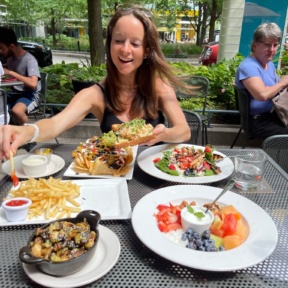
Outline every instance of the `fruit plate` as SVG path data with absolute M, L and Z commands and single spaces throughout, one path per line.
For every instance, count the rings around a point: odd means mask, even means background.
M 163 158 L 163 152 L 175 148 L 175 147 L 192 146 L 191 144 L 164 144 L 153 147 L 147 149 L 140 154 L 137 159 L 137 163 L 142 170 L 148 174 L 157 178 L 173 182 L 181 183 L 202 184 L 216 182 L 225 179 L 231 175 L 234 171 L 234 165 L 231 159 L 225 155 L 215 150 L 214 153 L 222 156 L 224 160 L 217 162 L 217 167 L 220 167 L 222 172 L 216 175 L 210 176 L 201 176 L 191 177 L 177 176 L 173 176 L 162 171 L 155 167 L 153 160 L 157 158 Z M 196 149 L 206 149 L 202 146 L 192 145 Z
M 249 225 L 250 232 L 248 237 L 243 244 L 233 249 L 221 252 L 205 252 L 192 250 L 170 240 L 158 229 L 156 220 L 153 215 L 157 212 L 156 206 L 159 204 L 180 204 L 182 200 L 193 201 L 200 205 L 207 203 L 211 203 L 223 189 L 202 185 L 176 185 L 159 189 L 152 192 L 141 198 L 134 208 L 132 215 L 132 224 L 135 232 L 139 238 L 146 246 L 157 254 L 173 262 L 192 268 L 209 271 L 232 271 L 249 267 L 257 264 L 265 260 L 274 250 L 277 244 L 278 239 L 278 235 L 276 227 L 273 221 L 267 213 L 260 207 L 249 199 L 229 191 L 220 198 L 218 203 L 222 205 L 233 205 L 242 215 Z

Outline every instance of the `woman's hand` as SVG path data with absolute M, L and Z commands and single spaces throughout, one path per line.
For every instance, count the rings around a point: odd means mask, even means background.
M 26 143 L 33 137 L 34 129 L 33 127 L 18 126 L 8 125 L 1 125 L 0 128 L 0 157 L 1 161 L 4 157 L 9 160 L 9 153 L 11 149 L 13 153 L 15 155 L 18 148 L 20 146 Z
M 167 127 L 164 127 L 166 126 L 162 124 L 158 124 L 153 130 L 153 132 L 156 137 L 156 138 L 153 139 L 144 143 L 140 144 L 140 146 L 147 145 L 147 146 L 151 146 L 161 141 L 164 137 Z

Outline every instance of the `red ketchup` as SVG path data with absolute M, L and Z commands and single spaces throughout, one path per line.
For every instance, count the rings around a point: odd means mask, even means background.
M 20 206 L 24 205 L 28 203 L 28 201 L 24 200 L 12 200 L 8 202 L 6 202 L 7 207 L 8 206 L 14 206 L 12 207 Z

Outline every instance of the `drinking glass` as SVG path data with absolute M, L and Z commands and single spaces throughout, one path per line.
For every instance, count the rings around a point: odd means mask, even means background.
M 235 156 L 235 173 L 234 178 L 236 182 L 235 185 L 238 188 L 245 191 L 257 189 L 259 184 L 260 184 L 264 173 L 266 162 L 266 156 L 262 152 L 258 151 L 254 151 L 247 154 L 239 155 Z

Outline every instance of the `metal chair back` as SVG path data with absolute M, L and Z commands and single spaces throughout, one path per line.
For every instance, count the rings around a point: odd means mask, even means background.
M 4 89 L 0 89 L 0 115 L 1 119 L 3 116 L 3 121 L 2 118 L 0 124 L 8 124 L 9 122 L 9 118 L 10 118 L 8 113 L 7 102 L 7 98 L 6 93 Z
M 206 145 L 208 140 L 207 123 L 208 118 L 205 114 L 206 107 L 207 103 L 208 92 L 209 86 L 209 81 L 206 77 L 200 76 L 192 76 L 188 77 L 183 77 L 183 81 L 189 85 L 194 87 L 193 92 L 190 94 L 178 90 L 176 93 L 177 99 L 180 101 L 185 99 L 194 98 L 194 99 L 201 98 L 203 99 L 202 108 L 201 114 L 199 116 L 201 120 L 202 126 L 202 145 Z
M 202 122 L 199 114 L 196 113 L 189 110 L 183 109 L 182 109 L 185 116 L 187 122 L 190 128 L 191 132 L 191 137 L 188 143 L 193 144 L 198 144 L 199 135 L 201 131 L 201 124 Z
M 288 135 L 274 135 L 265 139 L 262 144 L 262 149 L 277 163 L 278 163 L 281 168 L 288 173 L 288 163 L 287 159 L 288 147 Z
M 241 148 L 245 148 L 250 138 L 250 134 L 249 129 L 250 125 L 249 124 L 250 106 L 250 102 L 249 95 L 244 91 L 236 86 L 234 86 L 235 96 L 239 107 L 239 111 L 241 122 L 239 130 L 230 148 L 232 149 L 234 146 L 240 135 L 243 129 L 244 133 L 244 143 Z
M 36 121 L 39 117 L 43 117 L 46 118 L 46 111 L 47 93 L 47 89 L 48 73 L 42 72 L 40 72 L 41 80 L 41 90 L 40 94 L 41 98 L 41 105 L 42 106 L 38 107 L 29 113 L 29 115 L 33 115 Z

